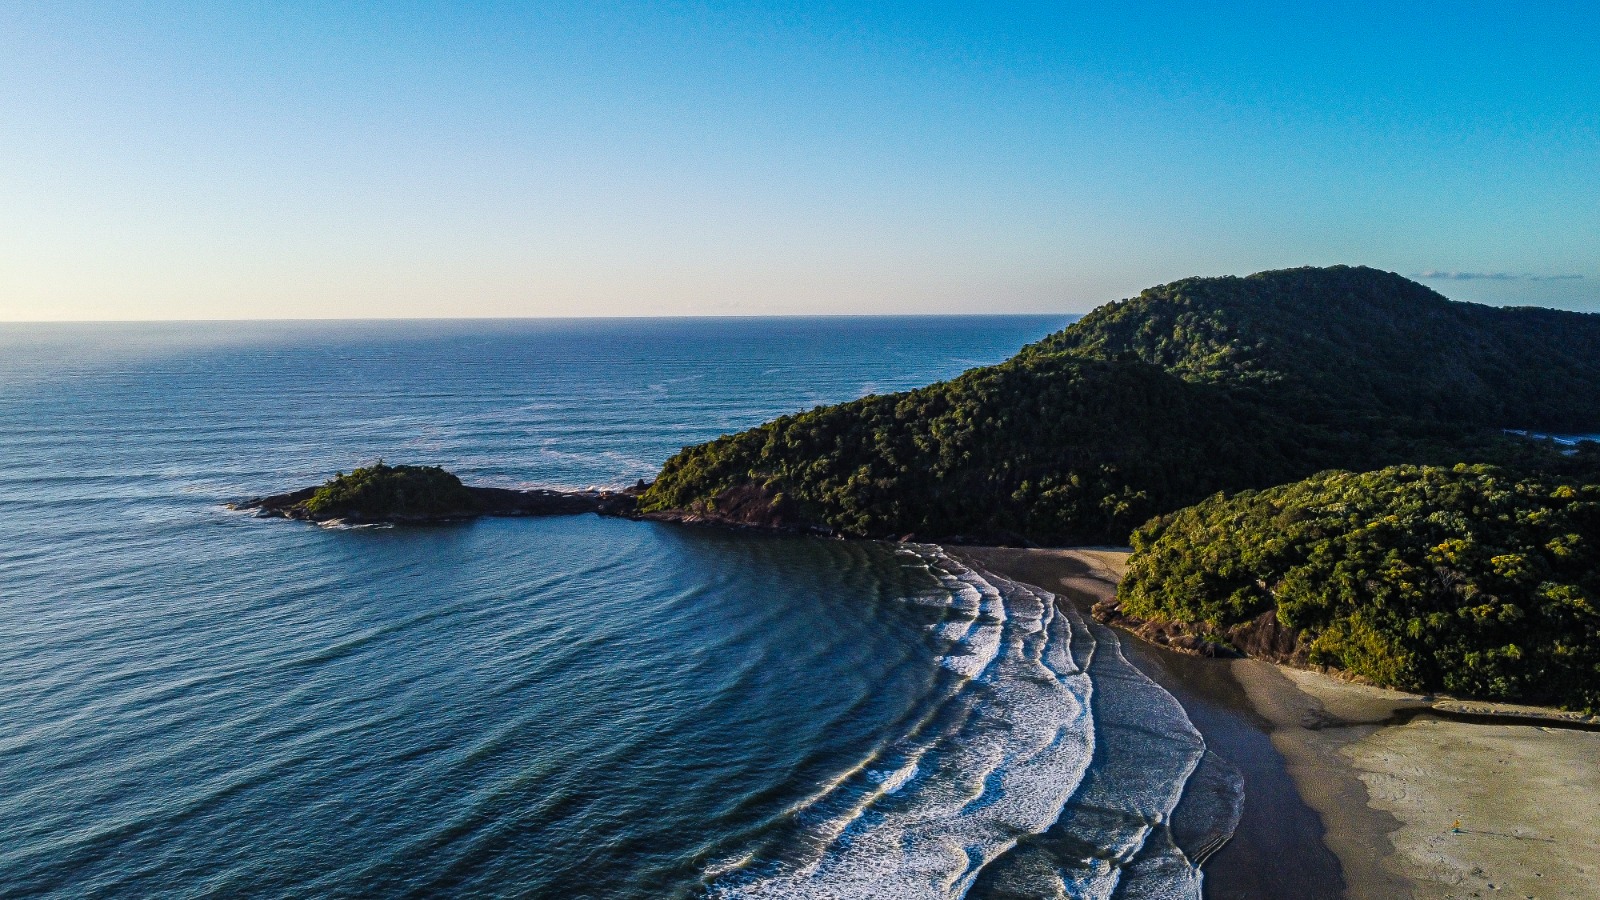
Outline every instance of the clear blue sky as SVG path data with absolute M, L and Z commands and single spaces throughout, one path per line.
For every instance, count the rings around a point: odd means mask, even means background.
M 1423 281 L 1455 298 L 1600 310 L 1600 3 L 1388 3 L 933 5 L 250 3 L 9 3 L 0 8 L 0 319 L 68 319 L 1079 311 L 1182 276 L 1343 262 L 1432 277 Z

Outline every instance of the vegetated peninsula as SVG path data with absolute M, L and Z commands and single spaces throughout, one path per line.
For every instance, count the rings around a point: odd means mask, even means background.
M 1179 281 L 1101 308 L 1007 360 L 922 389 L 815 409 L 680 451 L 639 499 L 647 515 L 765 526 L 821 528 L 845 535 L 1069 544 L 1134 542 L 1135 552 L 1121 591 L 1127 609 L 1101 609 L 1105 617 L 1162 621 L 1191 642 L 1337 667 L 1386 685 L 1594 708 L 1600 697 L 1600 588 L 1595 579 L 1600 444 L 1569 448 L 1507 431 L 1600 433 L 1600 315 L 1458 303 L 1393 273 L 1341 265 Z
M 324 484 L 287 493 L 255 498 L 234 504 L 232 508 L 257 511 L 257 515 L 297 519 L 327 524 L 421 524 L 457 521 L 484 516 L 527 516 L 572 514 L 588 512 L 616 515 L 632 515 L 635 505 L 635 491 L 583 491 L 517 490 L 464 485 L 457 476 L 437 466 L 389 465 L 380 460 L 374 464 L 336 475 Z

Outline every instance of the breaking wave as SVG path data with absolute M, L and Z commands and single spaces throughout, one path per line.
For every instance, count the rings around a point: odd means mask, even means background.
M 943 618 L 929 627 L 943 651 L 937 661 L 942 670 L 906 729 L 793 807 L 756 848 L 710 867 L 708 895 L 715 898 L 932 898 L 1025 896 L 1199 898 L 1202 861 L 1234 830 L 1242 797 L 1237 772 L 1207 752 L 1203 739 L 1175 699 L 1127 661 L 1115 634 L 1048 593 L 971 567 L 932 546 L 912 546 L 903 551 L 938 580 L 942 591 L 911 598 L 909 602 L 943 608 Z M 1191 828 L 1173 829 L 1173 814 L 1197 772 L 1207 780 L 1207 796 L 1221 798 L 1196 811 Z

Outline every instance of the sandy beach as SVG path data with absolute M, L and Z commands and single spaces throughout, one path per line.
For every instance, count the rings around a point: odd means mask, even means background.
M 1327 843 L 1344 864 L 1355 898 L 1396 896 L 1385 884 L 1398 882 L 1414 898 L 1518 897 L 1523 898 L 1600 898 L 1600 733 L 1551 726 L 1454 721 L 1426 713 L 1396 725 L 1396 712 L 1435 709 L 1431 698 L 1346 683 L 1317 673 L 1291 670 L 1252 660 L 1234 660 L 1229 663 L 1258 708 L 1274 722 L 1273 738 L 1308 802 L 1321 813 L 1327 826 Z M 1356 815 L 1328 785 L 1346 780 L 1352 771 L 1363 787 L 1366 807 L 1391 819 L 1374 854 L 1373 816 Z M 1474 704 L 1479 714 L 1527 714 L 1526 710 Z M 1321 775 L 1329 769 L 1345 768 L 1333 779 Z
M 1575 717 L 1547 710 L 1454 701 L 1384 690 L 1250 659 L 1217 660 L 1184 655 L 1123 635 L 1129 656 L 1180 700 L 1213 749 L 1239 766 L 1246 779 L 1246 810 L 1233 840 L 1206 864 L 1207 897 L 1355 898 L 1600 898 L 1600 731 L 1573 728 Z M 993 571 L 1086 605 L 1113 595 L 1127 555 L 1115 549 L 1031 550 L 962 547 L 960 552 Z

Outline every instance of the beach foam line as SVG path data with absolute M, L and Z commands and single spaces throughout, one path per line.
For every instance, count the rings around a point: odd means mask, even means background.
M 1203 836 L 1187 853 L 1172 833 L 1172 817 L 1208 752 L 1204 740 L 1177 700 L 1128 661 L 1114 630 L 1086 621 L 1072 603 L 1059 603 L 1062 614 L 1093 634 L 1095 651 L 1087 669 L 1094 683 L 1093 718 L 1096 736 L 1094 760 L 1078 788 L 1066 802 L 1059 818 L 1046 833 L 1025 842 L 985 874 L 985 894 L 1090 898 L 1200 898 L 1202 885 L 1201 862 L 1232 834 L 1243 806 L 1242 780 L 1235 769 L 1213 756 L 1207 771 L 1206 793 L 1220 797 L 1194 813 L 1208 820 L 1187 830 Z
M 1080 782 L 1094 754 L 1095 731 L 1090 705 L 1093 683 L 1081 663 L 1090 636 L 1082 623 L 1060 615 L 1044 595 L 971 569 L 932 546 L 911 547 L 949 593 L 950 619 L 932 627 L 950 646 L 938 664 L 954 674 L 947 692 L 918 727 L 853 769 L 793 814 L 790 847 L 711 876 L 710 895 L 721 898 L 952 898 L 964 895 L 984 868 L 1023 838 L 1049 829 Z
M 1169 837 L 1167 825 L 1185 787 L 1207 749 L 1203 739 L 1176 699 L 1132 665 L 1122 653 L 1120 638 L 1105 626 L 1090 624 L 1100 646 L 1090 675 L 1101 689 L 1095 711 L 1101 749 L 1091 773 L 1063 811 L 1057 826 L 1080 835 L 1093 834 L 1101 855 L 1072 869 L 1070 875 L 1095 888 L 1084 893 L 1100 895 L 1100 881 L 1107 897 L 1137 860 L 1138 869 L 1119 893 L 1123 897 L 1200 897 L 1200 872 Z
M 1082 898 L 1200 898 L 1203 860 L 1231 835 L 1243 805 L 1242 781 L 1236 769 L 1214 756 L 1177 701 L 1125 658 L 1118 636 L 1050 593 L 969 567 L 932 546 L 910 548 L 941 585 L 944 595 L 907 597 L 906 602 L 947 607 L 948 619 L 928 627 L 949 645 L 938 664 L 952 674 L 911 727 L 795 807 L 781 845 L 729 860 L 707 874 L 712 898 L 950 898 L 968 895 Z M 1173 819 L 1191 784 L 1202 781 L 1206 803 L 1190 803 L 1176 834 Z

